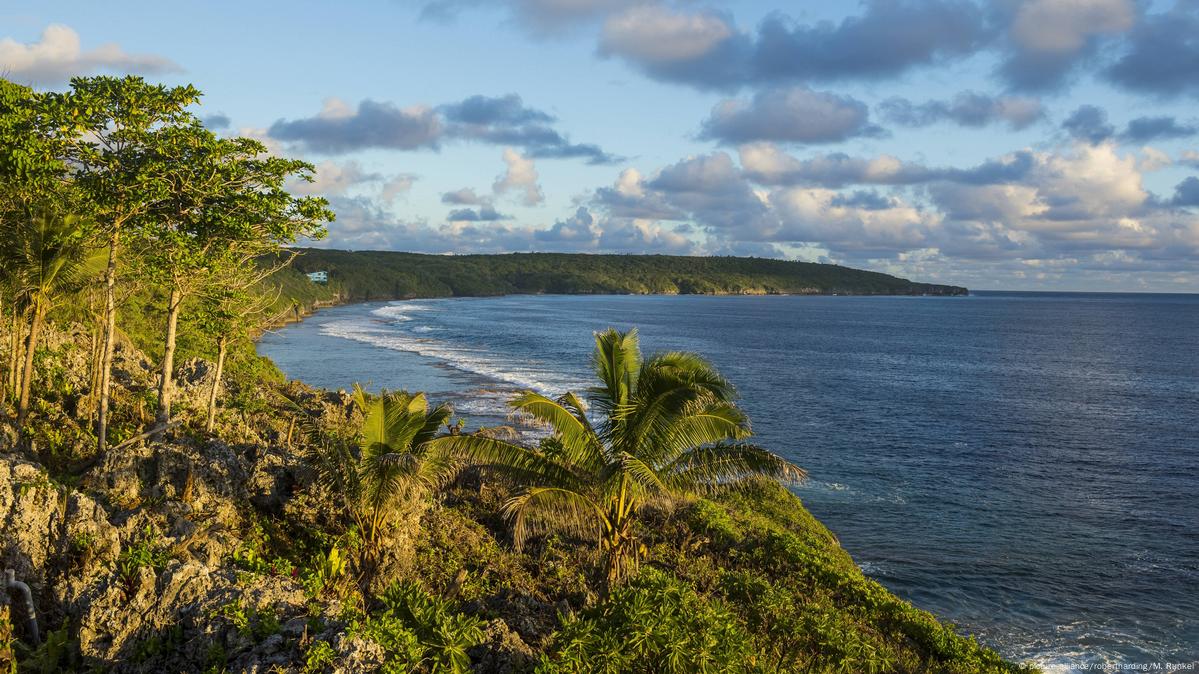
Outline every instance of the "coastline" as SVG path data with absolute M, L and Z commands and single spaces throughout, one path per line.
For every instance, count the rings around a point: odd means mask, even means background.
M 390 302 L 402 302 L 407 300 L 374 300 L 367 302 L 360 301 L 348 302 L 343 302 L 342 305 L 337 306 L 345 306 L 364 305 L 364 303 L 369 303 L 369 305 L 387 306 Z M 838 554 L 843 554 L 850 562 L 854 568 L 855 572 L 862 574 L 863 577 L 870 578 L 870 582 L 874 583 L 876 581 L 866 575 L 861 565 L 858 565 L 856 559 L 852 559 L 850 555 L 844 552 L 838 552 Z M 419 360 L 427 361 L 431 365 L 442 365 L 439 361 L 433 357 L 428 356 L 420 354 L 415 354 L 417 355 L 411 356 Z M 830 540 L 836 543 L 839 549 L 839 543 L 835 534 L 830 531 L 826 529 L 824 530 L 829 531 Z M 812 517 L 814 523 L 815 522 L 820 523 L 821 528 L 825 528 L 824 524 L 820 522 L 821 521 L 810 514 L 807 514 L 807 518 L 808 517 Z M 318 385 L 306 379 L 300 378 L 301 381 L 305 381 L 306 384 L 313 385 Z M 437 397 L 432 399 L 438 399 L 438 401 L 444 401 L 445 397 Z M 510 299 L 515 299 L 520 295 L 509 295 Z M 378 371 L 374 371 L 378 374 L 387 376 Z M 449 300 L 445 297 L 441 297 L 441 300 Z M 805 507 L 805 512 L 807 513 L 806 507 L 806 503 L 805 505 L 799 507 Z M 564 297 L 573 296 L 577 296 L 575 295 L 564 295 Z M 380 384 L 380 381 L 375 381 L 376 385 Z M 309 317 L 304 318 L 308 318 L 315 314 L 315 311 L 314 314 L 309 314 Z M 361 343 L 359 346 L 354 349 L 361 348 Z M 413 299 L 416 300 L 423 300 L 423 296 L 421 299 Z M 468 397 L 464 393 L 463 397 Z M 381 383 L 386 385 L 385 382 Z M 361 313 L 367 313 L 366 311 Z M 422 314 L 425 312 L 419 312 Z M 886 590 L 889 592 L 891 590 Z

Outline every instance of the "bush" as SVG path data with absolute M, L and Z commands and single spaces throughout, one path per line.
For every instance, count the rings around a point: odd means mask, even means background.
M 537 669 L 540 674 L 567 672 L 760 672 L 750 638 L 737 618 L 721 602 L 705 599 L 675 577 L 647 567 L 633 582 L 615 590 L 606 601 L 576 618 L 565 618 L 562 628 L 555 634 L 549 655 L 543 657 Z
M 449 601 L 430 595 L 417 585 L 410 583 L 397 583 L 388 587 L 381 596 L 382 609 L 369 616 L 363 626 L 363 634 L 383 647 L 387 654 L 383 672 L 396 673 L 417 671 L 462 673 L 470 670 L 470 658 L 466 651 L 481 642 L 483 637 L 482 621 L 477 618 L 456 612 Z

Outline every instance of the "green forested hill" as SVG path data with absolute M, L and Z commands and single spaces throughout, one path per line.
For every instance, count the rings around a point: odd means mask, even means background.
M 454 256 L 375 251 L 356 252 L 307 248 L 294 264 L 299 272 L 329 271 L 330 287 L 347 300 L 417 297 L 482 296 L 518 293 L 605 294 L 838 294 L 965 295 L 967 288 L 914 282 L 885 274 L 832 265 L 759 258 L 529 253 Z

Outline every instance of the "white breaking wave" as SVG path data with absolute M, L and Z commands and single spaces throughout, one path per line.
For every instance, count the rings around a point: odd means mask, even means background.
M 394 325 L 388 326 L 376 321 L 353 319 L 329 322 L 321 326 L 321 334 L 352 340 L 383 348 L 417 354 L 458 370 L 510 385 L 514 388 L 534 390 L 549 395 L 558 395 L 570 390 L 579 391 L 589 384 L 534 367 L 527 361 L 519 364 L 524 367 L 514 367 L 509 359 L 502 359 L 481 349 L 463 346 L 422 336 L 418 337 L 406 333 L 425 334 L 442 329 L 437 326 L 421 325 L 406 327 L 415 318 L 408 314 L 433 310 L 432 306 L 403 301 L 373 310 L 372 315 L 392 321 Z M 402 323 L 406 326 L 402 330 L 397 323 Z

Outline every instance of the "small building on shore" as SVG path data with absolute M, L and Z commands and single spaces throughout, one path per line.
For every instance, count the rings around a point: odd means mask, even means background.
M 311 282 L 321 284 L 328 284 L 328 272 L 324 270 L 307 273 L 306 275 Z

